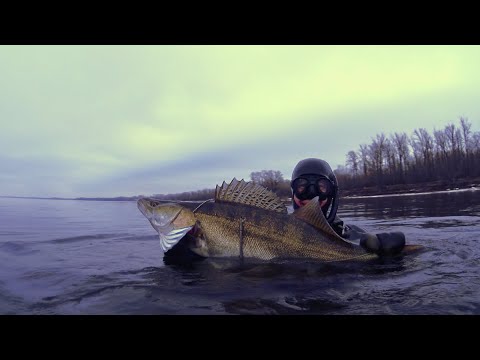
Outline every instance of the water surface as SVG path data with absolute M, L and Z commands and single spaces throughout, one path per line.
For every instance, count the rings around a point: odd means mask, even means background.
M 370 232 L 404 231 L 408 243 L 423 244 L 427 249 L 416 255 L 381 260 L 361 265 L 327 265 L 314 262 L 278 262 L 240 266 L 237 260 L 207 260 L 192 264 L 165 264 L 155 232 L 133 202 L 18 199 L 0 198 L 0 314 L 7 314 L 480 314 L 480 191 L 465 191 L 426 195 L 341 199 L 339 214 L 345 221 L 363 227 Z

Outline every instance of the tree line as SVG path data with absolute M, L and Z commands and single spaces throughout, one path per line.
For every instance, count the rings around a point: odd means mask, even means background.
M 291 196 L 290 184 L 290 180 L 285 180 L 281 172 L 276 170 L 263 170 L 259 171 L 253 172 L 250 175 L 250 181 L 263 186 L 277 194 L 280 198 L 285 198 Z M 201 201 L 211 199 L 215 196 L 215 189 L 202 189 L 204 190 L 190 191 L 173 194 L 159 194 L 151 195 L 155 198 L 161 200 L 170 200 L 193 201 Z
M 370 144 L 361 144 L 357 151 L 352 150 L 347 153 L 345 166 L 336 169 L 335 173 L 343 189 L 352 189 L 375 186 L 382 188 L 389 185 L 424 183 L 438 181 L 454 185 L 459 179 L 475 178 L 480 176 L 480 132 L 473 132 L 471 128 L 472 124 L 467 118 L 461 116 L 457 124 L 449 123 L 443 129 L 435 130 L 431 133 L 424 128 L 415 129 L 410 136 L 403 132 L 396 132 L 387 136 L 383 133 L 377 134 L 372 140 Z
M 457 125 L 449 122 L 443 129 L 435 130 L 431 133 L 424 128 L 415 129 L 410 136 L 405 132 L 397 132 L 387 135 L 383 132 L 373 137 L 370 144 L 360 144 L 358 150 L 351 150 L 346 155 L 345 165 L 337 168 L 334 172 L 342 189 L 354 189 L 377 186 L 380 190 L 390 185 L 404 185 L 440 181 L 446 184 L 454 185 L 459 179 L 467 179 L 480 177 L 480 132 L 473 132 L 471 128 L 472 124 L 466 117 L 460 117 Z M 291 196 L 290 179 L 284 179 L 282 173 L 277 170 L 262 170 L 250 173 L 250 181 L 261 185 L 274 192 L 283 199 Z M 199 201 L 214 197 L 215 189 L 203 189 L 203 190 L 164 195 L 158 194 L 153 196 L 161 199 L 176 200 Z
M 290 184 L 290 180 L 284 179 L 282 174 L 280 171 L 272 170 L 262 170 L 250 173 L 250 181 L 263 186 L 277 194 L 279 197 L 284 198 L 291 196 Z M 197 201 L 201 201 L 213 198 L 215 194 L 215 188 L 207 189 L 171 194 L 155 194 L 151 196 L 161 200 Z

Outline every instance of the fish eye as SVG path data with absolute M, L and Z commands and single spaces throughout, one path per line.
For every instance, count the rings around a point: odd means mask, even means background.
M 150 206 L 155 207 L 157 206 L 157 203 L 153 201 L 151 201 L 149 202 Z

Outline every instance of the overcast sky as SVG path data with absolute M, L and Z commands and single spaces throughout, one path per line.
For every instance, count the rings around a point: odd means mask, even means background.
M 151 46 L 0 46 L 0 195 L 77 197 L 82 196 L 125 196 L 180 192 L 214 187 L 233 178 L 249 180 L 251 171 L 280 170 L 288 180 L 296 163 L 304 157 L 318 157 L 327 160 L 333 168 L 344 164 L 347 152 L 369 142 L 378 133 L 411 132 L 422 127 L 432 132 L 465 116 L 471 121 L 473 131 L 480 131 L 480 46 Z

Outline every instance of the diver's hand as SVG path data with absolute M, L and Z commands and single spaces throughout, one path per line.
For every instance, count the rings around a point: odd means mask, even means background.
M 343 232 L 341 236 L 346 239 L 353 240 L 351 241 L 359 240 L 365 235 L 368 233 L 363 229 L 355 225 L 345 225 L 343 229 Z
M 397 254 L 402 251 L 405 245 L 405 235 L 401 232 L 390 232 L 390 233 L 368 234 L 369 233 L 362 234 L 360 241 L 360 245 L 366 249 L 367 251 L 375 253 L 379 255 L 393 255 Z

